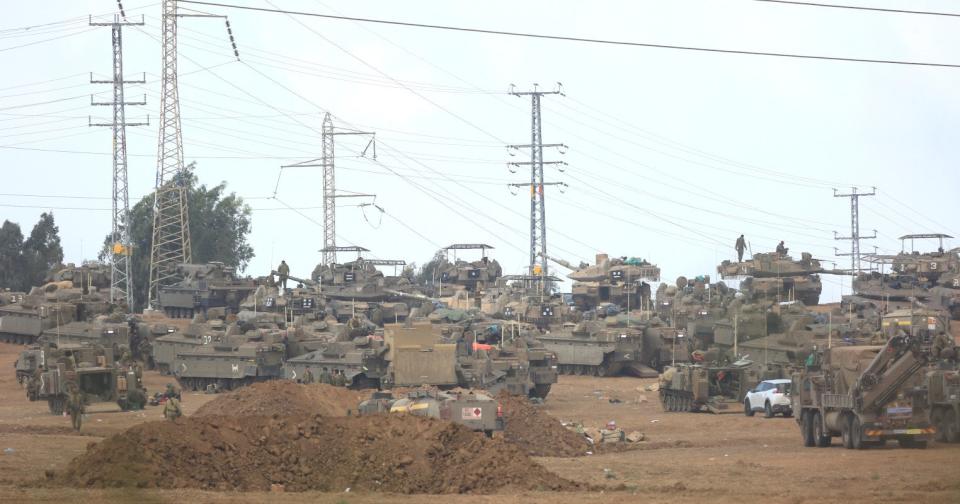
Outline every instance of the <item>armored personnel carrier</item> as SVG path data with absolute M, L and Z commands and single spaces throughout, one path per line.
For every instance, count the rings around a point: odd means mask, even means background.
M 108 346 L 114 348 L 116 352 L 122 348 L 129 349 L 131 344 L 129 323 L 123 322 L 110 322 L 98 319 L 90 322 L 76 321 L 45 330 L 37 340 L 41 343 L 64 344 L 84 344 Z
M 172 285 L 160 286 L 158 293 L 158 308 L 172 318 L 192 318 L 196 312 L 204 312 L 211 308 L 222 308 L 228 313 L 237 313 L 241 301 L 257 288 L 255 280 L 238 278 L 235 267 L 227 266 L 219 261 L 205 264 L 182 264 L 177 266 L 177 276 L 183 279 Z
M 215 390 L 230 390 L 256 382 L 282 377 L 285 347 L 282 343 L 272 341 L 268 338 L 261 339 L 244 336 L 227 335 L 220 341 L 215 341 L 186 350 L 177 352 L 170 369 L 178 382 L 186 390 L 206 390 L 212 387 Z
M 664 411 L 674 412 L 678 411 L 693 412 L 704 410 L 714 413 L 738 413 L 742 411 L 741 402 L 747 391 L 754 387 L 760 380 L 759 372 L 750 361 L 740 360 L 730 365 L 722 366 L 699 364 L 680 364 L 674 367 L 668 367 L 660 377 L 659 394 Z
M 222 320 L 212 320 L 205 323 L 198 323 L 192 324 L 185 330 L 179 332 L 175 331 L 155 338 L 151 346 L 152 350 L 152 360 L 161 374 L 168 375 L 175 369 L 174 362 L 179 353 L 192 351 L 201 346 L 224 341 L 227 334 L 227 326 Z
M 558 373 L 571 375 L 612 376 L 626 374 L 643 377 L 657 376 L 657 372 L 649 367 L 645 358 L 644 331 L 642 327 L 608 327 L 603 321 L 584 321 L 577 324 L 568 324 L 537 336 L 547 349 L 557 355 Z

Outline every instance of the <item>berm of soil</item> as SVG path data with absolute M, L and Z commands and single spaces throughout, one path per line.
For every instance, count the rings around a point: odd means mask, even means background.
M 489 493 L 508 488 L 524 490 L 574 490 L 582 486 L 557 476 L 531 460 L 522 450 L 500 439 L 488 439 L 457 424 L 426 418 L 407 416 L 375 416 L 367 417 L 277 416 L 203 416 L 142 424 L 90 446 L 85 454 L 73 460 L 64 472 L 55 476 L 54 484 L 84 487 L 188 488 L 231 490 L 269 490 L 278 483 L 287 491 L 378 491 L 402 493 Z

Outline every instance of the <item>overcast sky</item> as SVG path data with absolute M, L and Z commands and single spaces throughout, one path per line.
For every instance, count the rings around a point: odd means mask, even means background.
M 833 197 L 833 189 L 877 188 L 877 196 L 861 199 L 861 230 L 879 238 L 863 242 L 864 251 L 898 252 L 900 235 L 921 232 L 959 233 L 960 69 L 807 60 L 587 44 L 365 24 L 181 4 L 230 17 L 242 60 L 235 61 L 221 19 L 180 19 L 180 89 L 185 160 L 195 161 L 198 180 L 211 185 L 224 181 L 254 209 L 251 242 L 257 255 L 246 272 L 264 275 L 284 257 L 295 275 L 309 275 L 323 246 L 320 168 L 279 169 L 281 165 L 321 156 L 320 129 L 324 110 L 334 114 L 337 126 L 377 131 L 377 162 L 357 156 L 367 143 L 361 137 L 337 137 L 337 189 L 374 194 L 385 215 L 353 198 L 341 199 L 337 214 L 339 245 L 356 244 L 372 249 L 372 257 L 424 262 L 441 246 L 460 242 L 486 242 L 509 273 L 523 273 L 528 261 L 529 191 L 512 195 L 507 183 L 529 181 L 529 170 L 509 171 L 507 161 L 526 160 L 526 153 L 511 157 L 503 144 L 530 142 L 530 101 L 506 94 L 511 83 L 521 90 L 562 82 L 566 96 L 543 97 L 543 141 L 570 145 L 565 155 L 547 149 L 544 159 L 568 161 L 566 171 L 547 168 L 546 181 L 568 183 L 566 192 L 546 188 L 549 253 L 571 261 L 592 260 L 595 252 L 642 257 L 660 265 L 669 283 L 679 275 L 714 274 L 720 260 L 735 257 L 733 241 L 744 232 L 754 251 L 769 251 L 782 239 L 796 256 L 803 250 L 848 268 L 849 258 L 834 256 L 834 246 L 849 252 L 849 242 L 833 240 L 850 233 L 850 200 Z M 94 258 L 110 226 L 111 140 L 109 128 L 88 128 L 88 118 L 109 120 L 109 107 L 89 107 L 90 96 L 109 101 L 111 86 L 89 84 L 89 72 L 104 80 L 110 74 L 110 28 L 88 28 L 86 15 L 110 14 L 117 6 L 112 0 L 3 2 L 0 32 L 0 181 L 0 217 L 21 223 L 26 234 L 44 209 L 54 210 L 68 262 Z M 771 4 L 746 0 L 453 2 L 447 1 L 228 0 L 247 5 L 427 23 L 677 45 L 960 64 L 960 19 Z M 138 201 L 155 187 L 160 63 L 160 3 L 123 2 L 130 20 L 145 14 L 145 27 L 124 29 L 124 67 L 129 79 L 146 73 L 147 85 L 127 85 L 128 100 L 146 97 L 148 106 L 127 108 L 128 121 L 151 117 L 151 126 L 128 129 L 131 200 Z M 950 11 L 951 1 L 847 0 L 847 4 Z M 824 277 L 825 300 L 838 300 L 846 277 Z

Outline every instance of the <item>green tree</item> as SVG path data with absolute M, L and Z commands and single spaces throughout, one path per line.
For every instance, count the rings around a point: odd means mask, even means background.
M 251 210 L 242 198 L 231 192 L 227 194 L 226 181 L 212 187 L 197 184 L 196 176 L 188 172 L 186 180 L 192 251 L 192 262 L 197 263 L 219 261 L 243 271 L 254 256 L 254 250 L 246 239 L 251 230 Z M 131 265 L 134 293 L 134 310 L 141 311 L 146 302 L 149 285 L 149 267 L 152 239 L 154 194 L 150 193 L 131 208 L 129 228 L 132 248 Z M 99 259 L 106 260 L 112 252 L 112 239 L 108 233 Z
M 58 227 L 56 226 L 53 214 L 45 212 L 41 214 L 40 219 L 32 230 L 30 236 L 23 244 L 23 260 L 25 265 L 27 286 L 34 286 L 41 285 L 50 270 L 62 264 L 63 258 L 63 251 L 60 240 Z
M 23 272 L 23 235 L 18 224 L 5 220 L 0 230 L 0 288 L 8 288 L 14 290 L 23 290 L 24 277 Z

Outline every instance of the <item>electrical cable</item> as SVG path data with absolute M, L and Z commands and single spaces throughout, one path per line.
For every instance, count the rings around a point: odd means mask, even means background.
M 796 1 L 780 0 L 753 0 L 758 2 L 786 4 L 801 6 L 807 6 L 865 11 L 906 14 L 929 15 L 935 16 L 956 17 L 960 17 L 960 13 L 952 13 L 928 11 L 922 11 L 899 9 L 858 6 Z
M 288 10 L 193 0 L 181 0 L 179 2 L 235 9 L 281 14 L 370 23 L 398 26 L 516 37 L 620 46 L 626 46 L 726 54 L 744 55 L 847 62 L 952 68 L 960 68 L 960 64 L 955 64 L 884 59 L 874 59 L 777 52 L 727 49 L 625 41 L 519 32 L 421 23 L 406 22 L 369 18 L 341 16 L 309 12 Z

